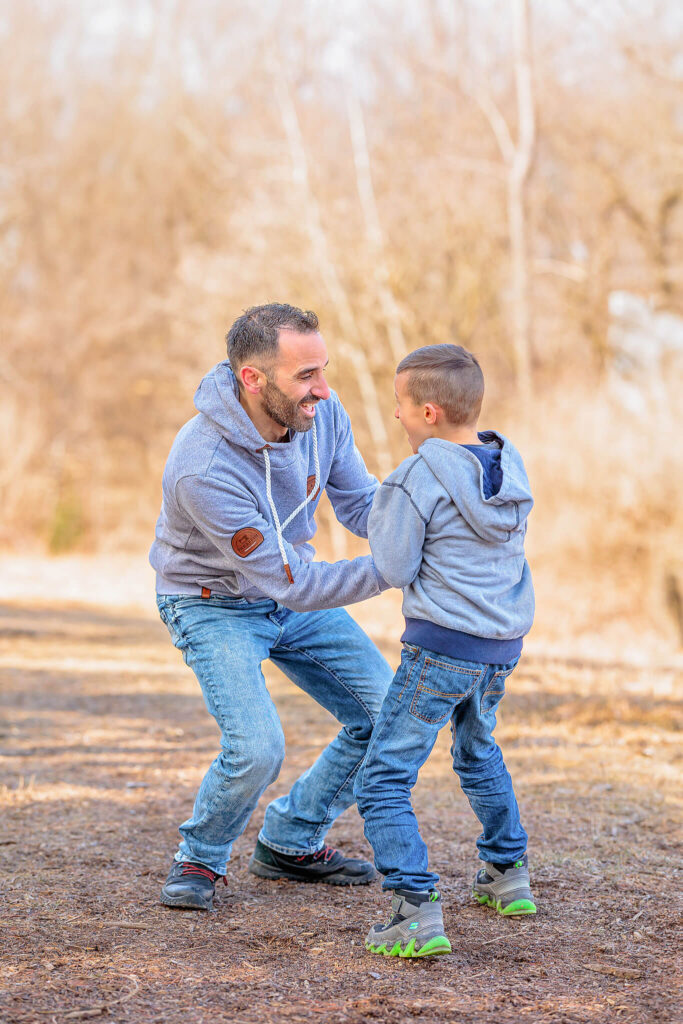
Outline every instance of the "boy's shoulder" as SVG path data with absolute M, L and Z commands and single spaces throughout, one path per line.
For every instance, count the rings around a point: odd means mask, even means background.
M 409 455 L 408 459 L 403 459 L 387 477 L 384 482 L 398 486 L 402 486 L 408 479 L 422 460 L 419 455 Z
M 425 472 L 430 473 L 421 455 L 418 453 L 410 456 L 403 460 L 389 476 L 385 479 L 384 483 L 391 486 L 407 487 L 415 485 L 422 477 Z

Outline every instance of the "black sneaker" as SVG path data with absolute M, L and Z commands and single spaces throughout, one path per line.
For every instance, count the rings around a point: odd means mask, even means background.
M 317 882 L 326 884 L 347 886 L 367 884 L 377 875 L 372 864 L 364 860 L 347 858 L 335 849 L 326 846 L 314 853 L 300 856 L 286 855 L 269 848 L 258 840 L 248 867 L 249 872 L 263 878 L 272 879 L 285 879 L 304 882 Z
M 174 907 L 205 910 L 209 911 L 213 909 L 213 899 L 215 892 L 215 883 L 221 876 L 202 864 L 190 861 L 182 862 L 174 861 L 173 865 L 161 892 L 161 902 L 168 906 Z

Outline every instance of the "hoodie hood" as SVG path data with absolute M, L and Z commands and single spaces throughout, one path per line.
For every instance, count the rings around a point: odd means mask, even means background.
M 430 438 L 420 446 L 419 453 L 448 494 L 456 507 L 471 528 L 482 540 L 496 543 L 507 542 L 516 531 L 525 532 L 527 518 L 534 504 L 527 476 L 521 457 L 509 440 L 494 431 L 487 431 L 477 434 L 485 452 L 499 453 L 502 482 L 496 493 L 486 498 L 483 464 L 479 457 L 462 445 L 438 438 Z
M 213 427 L 231 444 L 253 451 L 257 451 L 263 448 L 265 442 L 239 401 L 239 390 L 236 376 L 227 360 L 218 364 L 204 376 L 198 387 L 194 397 L 194 404 L 198 411 L 207 417 Z

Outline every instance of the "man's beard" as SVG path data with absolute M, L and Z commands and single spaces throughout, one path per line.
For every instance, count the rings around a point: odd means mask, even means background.
M 263 409 L 275 423 L 284 428 L 289 428 L 301 432 L 305 432 L 311 429 L 314 421 L 314 417 L 308 417 L 298 408 L 302 404 L 317 404 L 318 398 L 309 394 L 298 402 L 291 400 L 268 376 L 266 385 L 262 392 Z

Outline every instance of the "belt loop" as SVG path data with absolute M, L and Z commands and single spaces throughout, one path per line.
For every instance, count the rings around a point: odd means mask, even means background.
M 206 599 L 210 598 L 211 594 L 211 590 L 205 587 L 202 587 L 201 594 L 202 599 Z

